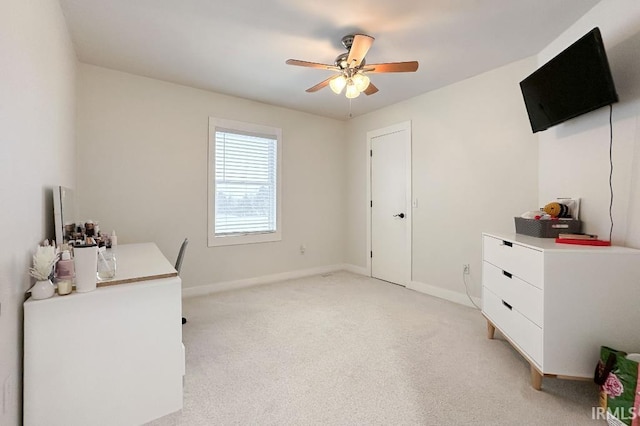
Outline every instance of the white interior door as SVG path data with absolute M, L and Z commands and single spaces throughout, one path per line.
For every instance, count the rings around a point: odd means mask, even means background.
M 406 286 L 411 280 L 411 206 L 410 181 L 411 149 L 410 126 L 407 122 L 404 126 L 397 126 L 379 131 L 370 137 L 371 215 L 371 275 L 376 278 Z

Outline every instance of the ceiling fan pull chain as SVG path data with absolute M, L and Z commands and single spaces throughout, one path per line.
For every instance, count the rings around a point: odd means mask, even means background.
M 349 98 L 349 118 L 352 118 L 352 100 L 353 99 Z

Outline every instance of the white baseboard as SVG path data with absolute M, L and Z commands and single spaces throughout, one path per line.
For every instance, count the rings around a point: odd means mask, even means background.
M 224 291 L 233 290 L 270 283 L 333 272 L 343 270 L 348 270 L 347 265 L 341 264 L 337 264 L 301 270 L 298 270 L 262 276 L 238 280 L 219 282 L 193 287 L 182 288 L 182 297 L 187 298 L 205 295 Z
M 182 298 L 189 298 L 226 291 L 233 290 L 287 280 L 322 274 L 344 270 L 353 273 L 366 276 L 370 276 L 368 270 L 364 267 L 351 264 L 337 264 L 268 275 L 238 280 L 218 282 L 194 287 L 182 288 Z M 466 294 L 427 284 L 415 281 L 411 281 L 407 288 L 436 297 L 467 306 L 474 307 Z M 481 299 L 476 297 L 472 297 L 477 306 L 481 306 Z
M 416 281 L 411 281 L 407 288 L 423 293 L 427 294 L 456 303 L 475 308 L 465 293 L 462 293 Z M 473 301 L 480 307 L 482 307 L 482 302 L 480 298 L 474 297 L 472 296 Z
M 370 276 L 369 272 L 368 272 L 367 268 L 351 264 L 343 264 L 342 267 L 343 270 L 353 273 L 366 276 Z

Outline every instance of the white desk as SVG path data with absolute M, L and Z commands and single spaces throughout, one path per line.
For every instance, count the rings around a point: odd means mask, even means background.
M 102 287 L 127 283 L 145 281 L 154 279 L 174 277 L 178 275 L 173 265 L 170 264 L 154 243 L 140 243 L 138 244 L 128 244 L 118 246 L 115 250 L 117 262 L 116 275 L 113 279 L 100 281 L 97 282 L 97 287 Z
M 118 268 L 116 277 L 112 280 L 100 283 L 101 287 L 91 292 L 57 296 L 43 300 L 27 300 L 24 304 L 24 425 L 138 425 L 182 409 L 182 380 L 184 373 L 184 350 L 181 332 L 181 281 L 173 267 L 154 244 L 133 244 L 118 246 Z

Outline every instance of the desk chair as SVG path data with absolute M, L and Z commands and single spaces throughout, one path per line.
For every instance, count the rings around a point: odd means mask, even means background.
M 180 248 L 177 258 L 175 266 L 176 271 L 180 274 L 181 267 L 188 242 L 188 238 L 185 238 Z M 182 317 L 182 324 L 185 324 L 187 321 L 185 317 Z

